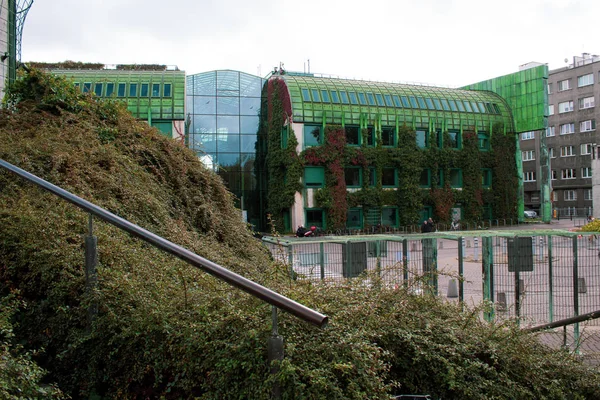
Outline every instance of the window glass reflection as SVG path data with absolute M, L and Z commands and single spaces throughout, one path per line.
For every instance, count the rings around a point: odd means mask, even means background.
M 239 116 L 217 116 L 217 133 L 221 135 L 229 134 L 233 133 L 240 134 L 239 121 Z
M 216 71 L 198 74 L 188 77 L 188 82 L 191 82 L 191 85 L 188 85 L 187 93 L 192 93 L 195 95 L 205 95 L 214 96 L 216 93 Z
M 217 155 L 217 163 L 219 166 L 219 168 L 233 168 L 237 166 L 239 169 L 240 157 L 240 153 L 227 153 L 219 152 Z
M 211 133 L 211 134 L 208 133 L 204 134 L 190 134 L 189 145 L 191 147 L 196 151 L 211 152 L 216 152 L 216 135 Z
M 236 134 L 221 135 L 217 134 L 217 152 L 240 152 L 240 136 Z
M 212 96 L 211 97 L 205 96 L 194 96 L 193 105 L 193 114 L 216 114 L 216 97 Z
M 239 97 L 217 97 L 217 114 L 234 115 L 239 115 Z
M 192 119 L 192 125 L 190 131 L 192 133 L 216 133 L 217 129 L 216 128 L 216 119 L 214 115 L 194 115 Z
M 239 133 L 246 134 L 255 134 L 258 132 L 259 124 L 259 118 L 257 115 L 256 117 L 242 116 L 241 118 L 240 116 L 241 126 L 241 132 Z
M 256 147 L 257 137 L 254 135 L 241 135 L 240 138 L 241 151 L 244 152 L 252 152 L 256 151 Z
M 261 99 L 258 97 L 240 97 L 240 115 L 258 115 L 260 110 L 260 105 Z

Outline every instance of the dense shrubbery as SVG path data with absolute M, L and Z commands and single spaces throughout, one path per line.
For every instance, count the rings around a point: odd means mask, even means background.
M 387 398 L 393 393 L 427 393 L 444 399 L 539 398 L 599 398 L 598 375 L 565 352 L 549 351 L 511 325 L 493 326 L 481 321 L 478 310 L 464 312 L 433 297 L 412 295 L 409 291 L 380 289 L 356 280 L 342 287 L 288 280 L 286 267 L 272 262 L 269 255 L 246 229 L 219 177 L 203 168 L 193 153 L 164 138 L 146 124 L 136 122 L 117 103 L 101 103 L 69 89 L 69 85 L 34 71 L 9 93 L 14 108 L 0 115 L 0 157 L 40 176 L 150 230 L 330 316 L 330 326 L 321 330 L 282 313 L 279 331 L 284 336 L 286 356 L 277 377 L 285 399 L 308 398 L 346 399 Z M 99 286 L 91 295 L 84 291 L 83 242 L 88 217 L 79 210 L 4 172 L 0 172 L 0 294 L 5 300 L 17 292 L 23 305 L 15 310 L 15 334 L 26 347 L 12 349 L 23 366 L 37 370 L 31 382 L 38 386 L 41 372 L 23 353 L 36 352 L 35 361 L 49 372 L 44 382 L 56 382 L 63 391 L 76 399 L 96 394 L 108 398 L 269 398 L 272 382 L 266 360 L 266 342 L 270 332 L 270 307 L 105 224 L 96 223 L 99 246 Z M 87 308 L 92 303 L 98 304 L 98 314 L 90 330 L 87 321 Z

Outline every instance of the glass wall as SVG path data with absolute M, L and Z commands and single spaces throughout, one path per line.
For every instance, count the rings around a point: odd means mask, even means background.
M 265 80 L 259 77 L 232 70 L 220 70 L 186 76 L 186 105 L 188 125 L 186 135 L 188 146 L 195 151 L 202 162 L 221 176 L 230 190 L 237 198 L 237 206 L 243 210 L 245 220 L 258 227 L 262 211 L 263 192 L 259 186 L 258 176 L 262 176 L 262 168 L 255 164 L 262 87 Z

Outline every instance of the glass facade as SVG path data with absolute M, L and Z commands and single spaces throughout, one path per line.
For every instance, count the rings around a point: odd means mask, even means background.
M 236 71 L 220 70 L 186 76 L 186 105 L 188 125 L 186 135 L 188 147 L 195 151 L 202 162 L 221 176 L 229 189 L 237 198 L 236 205 L 242 209 L 247 222 L 258 226 L 262 212 L 264 193 L 258 178 L 264 176 L 262 168 L 255 163 L 256 159 L 261 93 L 265 80 L 259 77 Z

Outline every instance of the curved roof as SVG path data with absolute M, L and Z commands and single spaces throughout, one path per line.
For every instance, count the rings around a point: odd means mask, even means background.
M 510 109 L 502 97 L 489 91 L 476 91 L 424 86 L 316 77 L 308 74 L 287 74 L 275 76 L 285 81 L 290 94 L 293 118 L 295 122 L 322 123 L 324 118 L 327 123 L 359 124 L 365 116 L 370 121 L 378 120 L 383 125 L 405 124 L 417 127 L 426 127 L 433 123 L 447 129 L 459 129 L 463 127 L 487 130 L 496 122 L 501 122 L 511 132 L 514 126 Z

